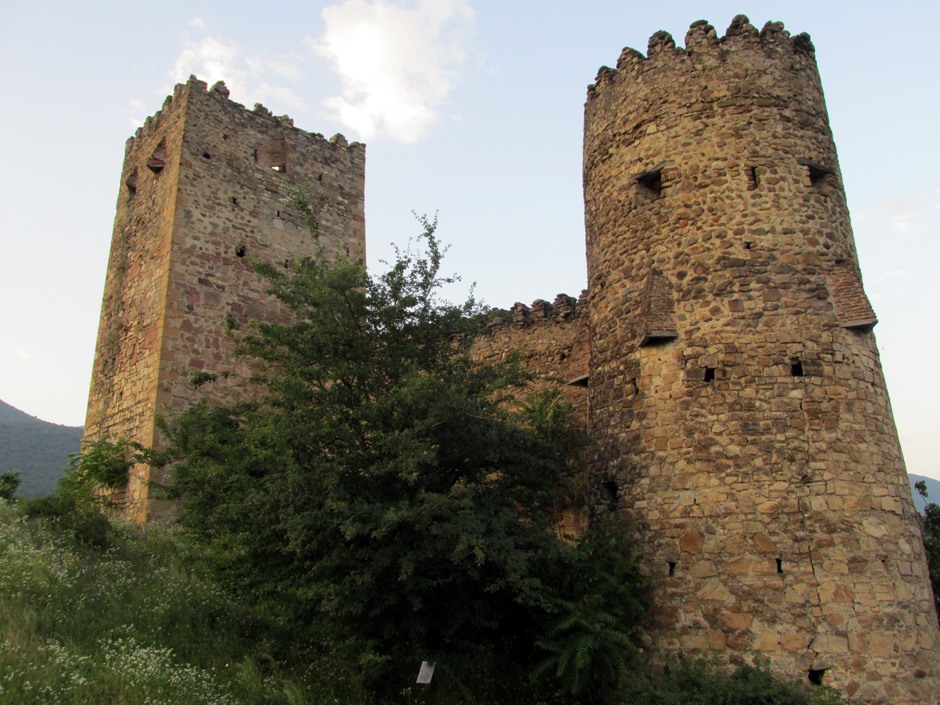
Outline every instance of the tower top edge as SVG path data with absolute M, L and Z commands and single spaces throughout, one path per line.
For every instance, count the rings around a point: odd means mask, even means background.
M 724 35 L 720 37 L 712 24 L 703 19 L 692 22 L 685 36 L 685 47 L 679 47 L 670 32 L 659 30 L 649 38 L 646 55 L 631 47 L 623 48 L 615 68 L 603 66 L 599 69 L 594 83 L 588 87 L 590 97 L 598 85 L 619 74 L 637 72 L 646 68 L 648 63 L 656 64 L 660 59 L 675 58 L 690 58 L 694 55 L 714 54 L 724 60 L 732 60 L 736 52 L 759 49 L 769 55 L 773 53 L 803 56 L 815 61 L 815 48 L 808 33 L 791 35 L 782 22 L 768 20 L 760 31 L 752 24 L 746 15 L 741 14 L 734 17 Z
M 126 149 L 130 149 L 134 142 L 158 129 L 164 115 L 175 106 L 184 104 L 189 96 L 194 93 L 205 94 L 219 101 L 224 101 L 228 109 L 242 112 L 246 115 L 289 129 L 313 139 L 325 141 L 338 148 L 354 151 L 364 151 L 365 144 L 357 141 L 349 142 L 343 134 L 338 133 L 329 138 L 320 133 L 312 132 L 296 127 L 292 118 L 287 115 L 275 115 L 261 103 L 255 103 L 251 109 L 231 99 L 229 90 L 224 81 L 218 80 L 210 87 L 207 82 L 191 74 L 186 81 L 175 85 L 172 93 L 166 97 L 160 110 L 146 118 L 142 124 L 127 141 Z

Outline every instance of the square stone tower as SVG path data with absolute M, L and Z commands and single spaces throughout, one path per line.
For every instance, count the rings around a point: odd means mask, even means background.
M 155 425 L 157 415 L 170 415 L 199 401 L 231 401 L 247 393 L 251 371 L 246 360 L 232 356 L 235 341 L 229 330 L 233 318 L 275 316 L 277 307 L 249 262 L 254 258 L 290 267 L 295 258 L 324 253 L 365 259 L 364 196 L 365 147 L 336 135 L 330 140 L 294 127 L 290 117 L 276 117 L 258 103 L 252 111 L 229 99 L 229 92 L 221 81 L 208 90 L 206 83 L 190 76 L 127 143 L 108 266 L 85 427 L 85 439 L 125 437 L 149 447 L 160 446 Z M 138 466 L 132 474 L 122 503 L 127 514 L 141 521 L 159 517 L 166 509 L 147 492 L 152 469 Z M 318 217 L 318 236 L 314 237 L 303 214 L 293 205 L 293 193 L 302 192 Z

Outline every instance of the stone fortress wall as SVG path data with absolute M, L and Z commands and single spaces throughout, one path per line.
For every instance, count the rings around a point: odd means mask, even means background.
M 938 633 L 922 545 L 873 334 L 876 319 L 863 290 L 845 197 L 811 41 L 771 22 L 760 32 L 738 16 L 722 38 L 703 20 L 692 25 L 681 49 L 665 32 L 652 36 L 647 55 L 625 48 L 614 69 L 602 68 L 588 93 L 585 118 L 584 177 L 588 288 L 578 299 L 564 295 L 498 313 L 474 350 L 481 360 L 516 355 L 533 372 L 535 388 L 559 385 L 577 421 L 597 443 L 588 467 L 592 513 L 613 512 L 633 530 L 653 587 L 649 651 L 715 654 L 732 663 L 762 653 L 781 674 L 834 684 L 864 703 L 935 703 L 938 689 Z M 305 133 L 259 106 L 250 111 L 228 100 L 226 89 L 189 79 L 128 143 L 107 278 L 85 437 L 122 436 L 152 444 L 155 414 L 244 393 L 248 369 L 230 355 L 234 340 L 225 333 L 226 317 L 278 315 L 245 259 L 255 257 L 286 265 L 316 247 L 290 202 L 289 187 L 303 188 L 320 217 L 321 240 L 331 253 L 364 254 L 364 146 Z M 163 511 L 146 493 L 147 468 L 138 468 L 127 499 L 128 511 L 144 521 Z M 565 528 L 579 531 L 588 517 L 572 513 Z
M 227 330 L 232 319 L 276 314 L 275 304 L 264 292 L 265 282 L 254 273 L 249 260 L 254 258 L 289 267 L 294 258 L 315 254 L 321 246 L 327 253 L 365 257 L 364 195 L 365 148 L 338 135 L 330 140 L 294 127 L 289 117 L 276 117 L 259 104 L 252 111 L 230 100 L 225 85 L 217 82 L 209 91 L 205 83 L 193 78 L 177 87 L 159 112 L 148 120 L 127 143 L 109 261 L 85 427 L 85 438 L 126 437 L 149 447 L 157 443 L 155 419 L 200 401 L 230 399 L 245 394 L 250 374 L 246 361 L 231 354 L 237 338 Z M 125 501 L 127 513 L 143 521 L 170 509 L 147 497 L 152 468 L 138 467 L 130 480 Z M 305 217 L 293 205 L 292 190 L 302 191 L 318 216 L 319 239 L 312 238 Z

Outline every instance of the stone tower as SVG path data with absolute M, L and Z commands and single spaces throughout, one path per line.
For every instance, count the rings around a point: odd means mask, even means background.
M 292 259 L 318 252 L 364 257 L 364 146 L 337 136 L 329 140 L 296 128 L 288 117 L 276 117 L 259 104 L 251 111 L 228 99 L 228 90 L 219 82 L 210 89 L 192 76 L 185 85 L 178 85 L 158 112 L 127 143 L 109 260 L 85 428 L 85 438 L 124 437 L 151 447 L 156 443 L 155 416 L 181 410 L 199 400 L 230 401 L 245 393 L 250 371 L 245 360 L 231 357 L 234 339 L 227 329 L 235 318 L 270 316 L 277 311 L 248 260 L 255 258 L 290 267 Z M 124 500 L 126 512 L 141 521 L 158 516 L 164 508 L 147 495 L 151 469 L 139 466 L 132 475 Z M 293 205 L 292 192 L 302 191 L 318 216 L 319 238 L 312 237 L 304 217 Z
M 636 531 L 654 587 L 653 644 L 661 651 L 765 655 L 778 672 L 838 686 L 863 702 L 928 703 L 940 693 L 937 626 L 923 549 L 872 329 L 876 320 L 862 287 L 850 221 L 812 45 L 807 35 L 791 36 L 776 22 L 759 31 L 739 15 L 722 38 L 703 20 L 691 26 L 682 49 L 662 31 L 651 38 L 647 56 L 625 48 L 615 69 L 602 68 L 588 93 L 583 146 L 591 343 L 589 414 L 590 433 L 598 442 L 597 492 L 602 505 L 615 511 Z

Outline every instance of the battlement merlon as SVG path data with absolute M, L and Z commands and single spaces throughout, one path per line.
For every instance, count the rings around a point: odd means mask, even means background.
M 175 105 L 185 104 L 185 96 L 187 92 L 195 91 L 206 93 L 230 104 L 230 107 L 241 109 L 246 113 L 276 122 L 331 145 L 335 148 L 364 152 L 365 144 L 356 141 L 350 142 L 340 132 L 327 139 L 320 133 L 307 131 L 296 127 L 293 119 L 286 115 L 275 116 L 272 112 L 260 103 L 255 103 L 253 109 L 248 109 L 242 104 L 230 99 L 230 92 L 223 80 L 217 81 L 210 88 L 207 83 L 191 74 L 186 82 L 176 84 L 172 93 L 166 97 L 161 109 L 145 119 L 143 123 L 127 141 L 125 147 L 125 155 L 131 151 L 135 143 L 147 137 L 151 132 L 159 128 L 163 115 Z
M 808 59 L 815 71 L 815 50 L 809 35 L 804 33 L 793 36 L 785 29 L 783 23 L 768 21 L 761 31 L 753 26 L 745 15 L 738 15 L 733 19 L 724 36 L 719 38 L 714 27 L 705 20 L 699 20 L 691 24 L 685 38 L 685 48 L 677 46 L 672 35 L 664 31 L 655 32 L 649 39 L 646 56 L 635 49 L 627 47 L 622 50 L 615 69 L 605 66 L 600 68 L 593 84 L 588 85 L 588 101 L 608 84 L 617 79 L 623 80 L 625 76 L 652 70 L 661 65 L 666 65 L 672 71 L 677 62 L 686 61 L 693 69 L 696 64 L 722 62 L 732 60 L 736 54 L 759 50 L 766 57 L 768 53 L 777 52 L 781 59 L 788 57 Z
M 488 328 L 493 329 L 508 325 L 518 327 L 527 327 L 534 324 L 545 323 L 562 323 L 581 318 L 587 304 L 587 291 L 583 290 L 577 298 L 560 292 L 552 302 L 541 299 L 535 299 L 530 306 L 517 301 L 509 310 L 496 308 L 489 311 Z

